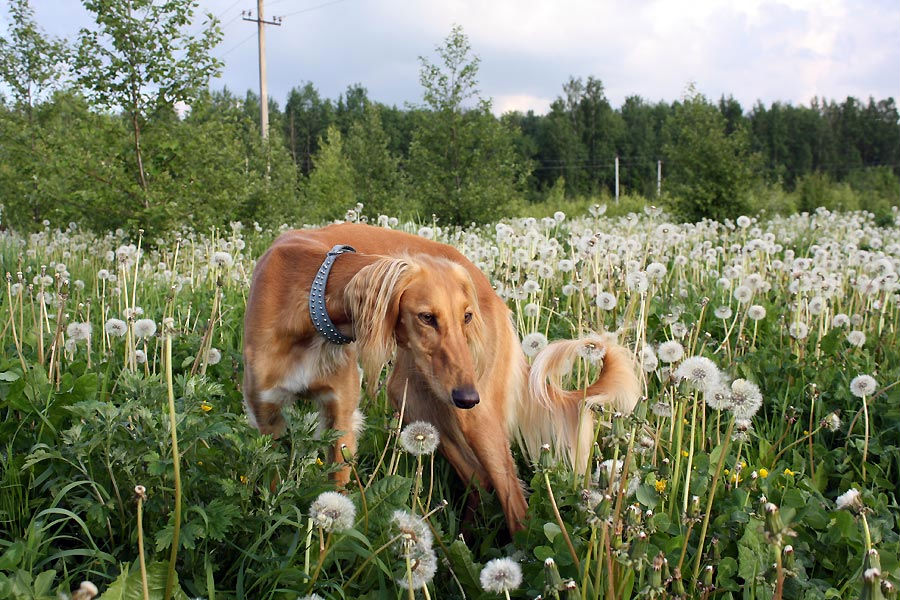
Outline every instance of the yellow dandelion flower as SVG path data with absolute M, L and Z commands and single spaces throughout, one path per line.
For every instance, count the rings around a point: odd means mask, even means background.
M 724 468 L 724 473 L 726 476 L 730 474 L 730 470 L 726 468 L 725 470 Z
M 746 469 L 747 465 L 746 461 L 742 460 L 741 463 L 741 467 Z
M 689 454 L 686 450 L 682 450 L 682 456 L 684 457 L 688 457 L 689 455 Z
M 792 471 L 788 468 L 787 467 L 784 471 L 784 474 L 789 476 L 793 476 L 797 473 Z
M 240 480 L 242 484 L 246 484 L 249 482 L 249 478 L 245 475 L 241 475 L 240 478 Z
M 323 461 L 319 458 L 316 458 L 316 465 L 318 466 L 322 466 L 324 465 Z
M 760 468 L 758 472 L 759 476 L 760 477 L 764 479 L 768 477 L 769 473 L 767 469 L 765 468 Z
M 667 480 L 663 479 L 655 481 L 655 488 L 657 492 L 661 494 L 665 492 L 667 485 Z
M 206 402 L 202 402 L 200 406 L 201 410 L 205 412 L 209 412 L 213 407 L 212 405 Z

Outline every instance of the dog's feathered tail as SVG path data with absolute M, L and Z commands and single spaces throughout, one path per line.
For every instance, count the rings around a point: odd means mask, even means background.
M 639 399 L 641 389 L 634 362 L 630 353 L 615 341 L 615 337 L 609 334 L 599 335 L 593 334 L 577 340 L 564 340 L 551 343 L 536 356 L 531 366 L 524 392 L 516 403 L 515 434 L 522 448 L 532 460 L 537 460 L 542 444 L 549 444 L 555 458 L 564 460 L 582 473 L 585 469 L 594 434 L 594 421 L 591 405 L 602 404 L 624 413 L 630 413 Z M 588 359 L 602 355 L 602 366 L 598 379 L 585 389 L 573 390 L 562 389 L 561 378 L 572 372 L 575 360 L 584 355 Z

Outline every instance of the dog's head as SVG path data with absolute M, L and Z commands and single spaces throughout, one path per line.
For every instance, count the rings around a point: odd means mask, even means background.
M 480 400 L 475 384 L 480 373 L 483 342 L 483 324 L 474 283 L 465 268 L 448 260 L 424 256 L 413 259 L 383 259 L 365 268 L 352 280 L 345 293 L 353 317 L 360 357 L 369 383 L 373 382 L 397 345 L 409 351 L 418 372 L 424 377 L 434 394 L 459 408 L 473 408 Z

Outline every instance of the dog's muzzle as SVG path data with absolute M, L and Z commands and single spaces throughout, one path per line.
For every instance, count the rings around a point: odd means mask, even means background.
M 471 409 L 480 402 L 480 398 L 476 389 L 471 386 L 465 386 L 453 389 L 451 392 L 451 398 L 453 402 L 458 408 L 465 409 Z

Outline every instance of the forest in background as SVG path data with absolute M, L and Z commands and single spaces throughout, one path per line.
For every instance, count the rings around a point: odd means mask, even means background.
M 71 41 L 45 36 L 26 0 L 10 0 L 8 32 L 0 40 L 0 76 L 6 92 L 0 99 L 0 223 L 25 230 L 73 222 L 98 231 L 120 228 L 162 231 L 188 224 L 203 228 L 237 220 L 271 225 L 313 223 L 341 217 L 348 208 L 362 202 L 366 215 L 386 214 L 445 224 L 481 223 L 512 214 L 542 214 L 562 208 L 578 210 L 609 198 L 615 187 L 615 158 L 619 157 L 622 206 L 629 209 L 647 202 L 664 205 L 682 219 L 723 218 L 762 211 L 786 213 L 816 208 L 865 209 L 885 217 L 900 199 L 900 116 L 894 99 L 815 100 L 800 106 L 778 102 L 745 107 L 730 96 L 711 101 L 690 85 L 679 100 L 652 102 L 635 95 L 614 108 L 599 77 L 569 77 L 547 114 L 509 112 L 498 117 L 478 90 L 478 59 L 461 27 L 455 27 L 431 57 L 420 58 L 421 100 L 400 108 L 370 98 L 364 84 L 353 83 L 336 99 L 323 97 L 312 82 L 299 82 L 284 101 L 269 99 L 270 138 L 260 140 L 259 95 L 210 89 L 209 80 L 224 67 L 211 53 L 223 36 L 216 20 L 207 15 L 199 34 L 186 33 L 200 24 L 195 5 L 147 0 L 83 0 L 97 24 Z M 658 160 L 662 171 L 662 198 L 657 198 Z M 190 104 L 188 113 L 175 111 L 176 102 Z

